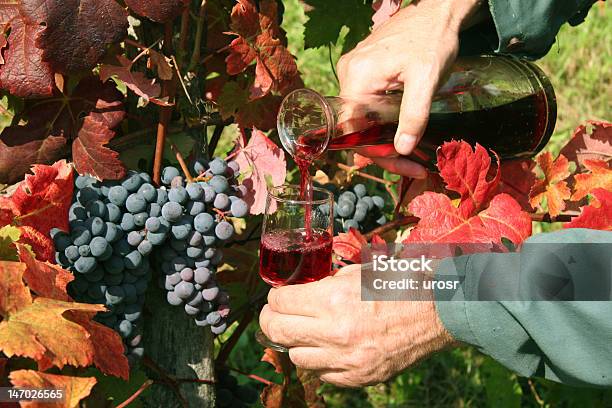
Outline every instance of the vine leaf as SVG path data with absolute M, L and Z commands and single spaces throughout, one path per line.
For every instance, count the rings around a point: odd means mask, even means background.
M 496 195 L 490 202 L 488 208 L 472 216 L 466 216 L 456 207 L 448 196 L 437 193 L 427 192 L 413 199 L 409 206 L 409 210 L 420 219 L 417 225 L 403 243 L 467 243 L 502 244 L 502 238 L 507 238 L 517 245 L 531 235 L 531 218 L 510 195 L 504 193 Z
M 30 244 L 40 260 L 54 260 L 53 244 L 49 236 L 50 228 L 58 228 L 68 231 L 68 223 L 67 214 L 72 200 L 73 184 L 73 171 L 70 165 L 63 160 L 50 166 L 44 165 L 33 165 L 32 170 L 33 174 L 26 175 L 25 181 L 21 182 L 11 197 L 0 197 L 0 226 L 13 225 L 19 228 L 21 232 L 20 242 Z
M 91 390 L 97 381 L 94 377 L 76 377 L 45 373 L 32 370 L 17 370 L 11 372 L 9 377 L 13 385 L 17 387 L 24 388 L 53 389 L 63 389 L 65 399 L 61 406 L 67 408 L 75 408 L 79 406 L 79 402 L 90 394 Z M 25 407 L 35 408 L 50 405 L 47 403 L 41 403 L 31 402 L 22 404 Z
M 148 50 L 150 64 L 156 68 L 158 76 L 160 80 L 172 80 L 174 73 L 174 69 L 171 64 L 171 60 L 161 53 L 152 49 Z
M 129 367 L 127 359 L 123 354 L 124 350 L 121 338 L 115 331 L 92 320 L 94 313 L 67 311 L 64 317 L 83 327 L 89 334 L 89 340 L 93 346 L 94 353 L 93 362 L 103 373 L 123 378 L 127 380 L 129 376 Z M 74 301 L 66 291 L 67 284 L 74 279 L 74 275 L 58 266 L 50 263 L 37 261 L 23 244 L 18 244 L 19 258 L 27 267 L 22 278 L 30 289 L 39 296 L 70 302 Z
M 23 280 L 26 263 L 6 262 L 0 262 L 0 300 L 0 315 L 4 318 L 0 324 L 0 349 L 9 357 L 15 355 L 33 358 L 37 361 L 40 369 L 44 370 L 54 365 L 60 368 L 67 364 L 78 366 L 86 366 L 91 364 L 94 351 L 87 332 L 84 328 L 64 318 L 63 313 L 69 310 L 81 310 L 95 313 L 106 309 L 101 305 L 82 304 L 39 297 L 33 299 Z
M 126 175 L 126 170 L 120 159 L 118 153 L 105 146 L 108 142 L 114 138 L 115 133 L 112 129 L 118 126 L 123 119 L 123 115 L 117 116 L 110 122 L 106 121 L 102 113 L 92 113 L 85 118 L 82 126 L 78 133 L 78 137 L 74 142 L 72 148 L 73 159 L 77 170 L 80 174 L 90 174 L 100 179 L 116 180 L 121 178 Z
M 594 198 L 590 204 L 590 205 L 582 207 L 582 211 L 579 217 L 574 218 L 570 223 L 565 224 L 564 228 L 587 228 L 608 231 L 612 231 L 612 191 L 600 188 L 592 191 L 590 193 Z
M 149 18 L 151 20 L 160 23 L 165 23 L 170 21 L 177 17 L 182 11 L 189 4 L 189 0 L 126 0 L 127 6 L 138 15 Z
M 91 115 L 93 120 L 104 124 L 110 130 L 114 130 L 110 126 L 118 124 L 125 116 L 122 100 L 124 96 L 110 83 L 103 83 L 96 77 L 90 76 L 82 79 L 69 97 L 62 94 L 50 99 L 29 101 L 24 111 L 14 121 L 15 125 L 6 128 L 0 135 L 0 182 L 10 183 L 19 180 L 28 170 L 31 164 L 36 163 L 50 164 L 67 154 L 70 141 L 80 137 L 79 133 L 86 119 Z M 93 173 L 92 175 L 100 178 L 106 174 Z M 84 139 L 89 138 L 90 134 L 84 133 Z M 105 157 L 100 157 L 99 161 L 104 162 Z M 111 135 L 105 130 L 106 137 Z M 100 153 L 109 153 L 101 149 Z M 98 160 L 95 156 L 92 160 Z
M 250 207 L 251 214 L 255 215 L 264 213 L 267 194 L 267 179 L 269 178 L 272 184 L 276 186 L 282 185 L 285 181 L 286 175 L 286 164 L 284 152 L 270 139 L 262 132 L 254 127 L 250 140 L 245 147 L 242 137 L 238 139 L 235 153 L 236 155 L 236 161 L 240 164 L 241 173 L 246 176 L 241 183 L 246 186 L 248 190 L 247 194 L 244 199 Z
M 18 228 L 10 225 L 6 225 L 0 228 L 0 261 L 17 261 L 18 259 L 17 249 L 14 243 L 18 242 L 21 236 L 21 230 Z
M 32 300 L 30 292 L 22 281 L 22 277 L 26 268 L 24 264 L 18 262 L 0 261 L 0 268 L 2 272 L 0 282 L 0 292 L 3 296 L 0 299 L 0 315 L 4 317 L 9 314 L 14 313 L 30 304 Z
M 445 143 L 438 151 L 438 166 L 440 173 L 448 188 L 460 194 L 460 198 L 454 201 L 445 194 L 426 192 L 413 199 L 409 205 L 409 211 L 421 219 L 403 243 L 465 243 L 502 244 L 502 238 L 507 238 L 517 245 L 531 235 L 531 217 L 522 210 L 520 204 L 511 196 L 504 193 L 493 196 L 498 186 L 500 175 L 499 169 L 494 170 L 495 176 L 491 181 L 486 176 L 492 171 L 490 158 L 484 148 L 477 145 L 474 151 L 465 141 Z
M 359 0 L 329 1 L 327 0 L 307 0 L 308 9 L 306 13 L 309 18 L 305 25 L 304 38 L 306 48 L 325 46 L 331 44 L 335 44 L 338 39 L 341 30 L 345 25 L 350 29 L 346 36 L 344 44 L 344 52 L 352 49 L 358 42 L 362 40 L 369 34 L 372 14 L 372 9 L 369 1 Z M 350 18 L 338 18 L 338 16 L 350 16 Z
M 364 168 L 374 163 L 372 159 L 368 157 L 355 153 L 353 158 L 354 160 L 354 165 L 355 169 L 359 169 Z
M 355 263 L 362 263 L 361 254 L 362 250 L 368 243 L 364 236 L 357 230 L 353 228 L 350 228 L 348 233 L 340 233 L 333 238 L 333 250 L 334 254 L 342 259 Z
M 373 3 L 372 7 L 375 11 L 372 17 L 373 25 L 373 30 L 379 26 L 390 18 L 400 10 L 402 1 L 400 0 L 377 0 Z
M 23 275 L 23 279 L 29 289 L 39 296 L 69 302 L 74 300 L 67 294 L 67 287 L 68 283 L 74 280 L 74 275 L 58 266 L 47 262 L 37 261 L 24 244 L 17 244 L 19 259 L 26 267 Z
M 554 217 L 561 213 L 565 208 L 565 201 L 570 198 L 571 192 L 565 180 L 570 176 L 569 162 L 565 156 L 561 155 L 554 161 L 551 152 L 545 152 L 536 158 L 537 163 L 544 174 L 544 178 L 536 181 L 531 190 L 529 196 L 529 200 L 532 207 L 541 209 L 544 199 L 546 199 L 550 216 Z
M 3 55 L 4 65 L 0 66 L 0 88 L 4 88 L 14 95 L 22 98 L 51 96 L 55 87 L 54 82 L 54 74 L 49 64 L 42 60 L 43 50 L 37 47 L 36 38 L 45 28 L 36 24 L 28 24 L 23 18 L 13 18 L 10 24 L 10 34 L 4 41 L 9 45 Z M 3 39 L 5 34 L 0 34 Z
M 570 140 L 563 148 L 560 153 L 566 157 L 570 161 L 575 162 L 577 166 L 584 169 L 584 164 L 586 160 L 602 160 L 608 162 L 612 161 L 612 123 L 600 121 L 589 121 L 584 125 L 580 125 L 574 132 L 573 136 Z
M 113 76 L 115 76 L 124 83 L 128 88 L 148 102 L 150 99 L 159 97 L 161 93 L 161 86 L 154 81 L 156 80 L 147 78 L 143 72 L 134 72 L 131 70 L 132 66 L 131 60 L 122 55 L 118 55 L 117 58 L 120 65 L 113 65 L 103 64 L 100 69 L 100 78 L 104 83 Z
M 25 19 L 41 24 L 45 24 L 46 28 L 39 35 L 36 43 L 39 48 L 43 50 L 43 60 L 49 63 L 53 71 L 65 74 L 70 74 L 92 69 L 105 53 L 109 45 L 120 42 L 127 34 L 128 24 L 127 11 L 114 0 L 31 0 L 25 2 L 22 12 Z M 29 5 L 30 10 L 25 9 Z
M 264 131 L 276 128 L 276 115 L 280 107 L 282 101 L 282 97 L 275 95 L 269 94 L 265 97 L 250 101 L 248 99 L 248 90 L 243 88 L 235 81 L 230 81 L 225 83 L 219 96 L 218 101 L 223 119 L 226 120 L 233 116 L 242 128 L 250 128 L 254 127 Z
M 522 159 L 520 160 L 510 160 L 501 163 L 501 177 L 498 191 L 511 195 L 521 206 L 524 210 L 529 212 L 533 210 L 529 202 L 529 193 L 536 180 L 536 176 L 533 170 L 537 164 L 531 159 Z
M 253 0 L 239 0 L 232 10 L 230 27 L 232 31 L 227 33 L 238 36 L 231 43 L 229 48 L 230 52 L 226 59 L 228 75 L 236 75 L 245 71 L 256 60 L 255 79 L 250 91 L 251 99 L 261 98 L 273 91 L 284 93 L 302 85 L 295 60 L 279 38 L 281 34 L 278 24 L 276 2 L 269 0 L 263 0 L 259 2 L 260 10 L 259 12 Z
M 460 204 L 459 209 L 464 216 L 480 211 L 490 200 L 497 190 L 501 175 L 498 169 L 491 180 L 486 180 L 491 168 L 491 159 L 485 148 L 477 143 L 474 150 L 468 143 L 461 141 L 451 141 L 443 144 L 437 154 L 437 166 L 441 176 L 446 184 L 446 188 L 460 194 Z M 495 154 L 498 164 L 500 158 Z
M 576 201 L 581 199 L 588 195 L 592 191 L 599 188 L 604 189 L 608 191 L 612 191 L 612 170 L 609 164 L 604 161 L 587 159 L 583 162 L 583 166 L 590 171 L 590 173 L 584 174 L 577 174 L 574 176 L 575 184 L 575 191 L 571 198 L 572 201 Z

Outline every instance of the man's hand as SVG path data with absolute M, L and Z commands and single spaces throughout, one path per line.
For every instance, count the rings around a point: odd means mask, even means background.
M 360 285 L 360 265 L 351 265 L 340 270 L 336 275 L 313 283 L 281 287 L 270 291 L 267 304 L 260 314 L 260 327 L 270 340 L 290 347 L 289 355 L 294 364 L 304 369 L 315 370 L 322 380 L 336 385 L 352 387 L 363 386 L 382 382 L 431 354 L 451 344 L 453 340 L 438 318 L 433 301 L 395 301 L 367 302 L 361 300 Z
M 481 0 L 420 0 L 412 3 L 376 29 L 353 50 L 340 59 L 337 70 L 340 82 L 341 96 L 357 96 L 365 94 L 380 94 L 390 90 L 404 89 L 398 129 L 394 141 L 395 150 L 390 146 L 363 148 L 360 153 L 370 157 L 379 165 L 394 173 L 416 178 L 426 178 L 426 168 L 397 155 L 409 155 L 422 136 L 427 124 L 432 100 L 441 80 L 456 58 L 459 45 L 459 33 L 461 28 L 472 23 L 480 8 Z

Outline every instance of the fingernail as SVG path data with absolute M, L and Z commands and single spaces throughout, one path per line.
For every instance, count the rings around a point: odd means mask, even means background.
M 399 139 L 395 147 L 399 154 L 406 155 L 411 153 L 415 146 L 417 139 L 415 136 L 403 133 L 399 135 Z

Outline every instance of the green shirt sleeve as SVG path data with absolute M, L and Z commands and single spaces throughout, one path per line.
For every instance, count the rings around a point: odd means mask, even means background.
M 504 54 L 510 54 L 531 59 L 538 59 L 545 55 L 555 42 L 555 38 L 561 26 L 567 22 L 574 26 L 580 24 L 585 18 L 595 0 L 488 0 L 489 10 L 492 18 L 489 22 L 481 24 L 466 31 L 460 36 L 460 55 L 470 55 L 494 52 Z
M 472 345 L 522 376 L 537 376 L 572 385 L 612 387 L 612 301 L 568 301 L 496 300 L 478 301 L 473 299 L 482 298 L 482 287 L 493 288 L 501 298 L 518 299 L 512 291 L 516 290 L 517 282 L 528 286 L 545 273 L 554 275 L 555 264 L 539 254 L 535 245 L 543 243 L 555 243 L 557 255 L 571 259 L 569 267 L 573 270 L 574 288 L 589 287 L 600 293 L 610 294 L 612 269 L 612 232 L 578 229 L 570 229 L 532 237 L 523 245 L 535 244 L 527 255 L 515 253 L 501 254 L 478 254 L 446 259 L 440 264 L 436 274 L 438 279 L 458 279 L 461 283 L 457 291 L 450 293 L 438 290 L 435 294 L 437 311 L 445 327 L 458 340 Z M 591 243 L 596 245 L 570 245 Z M 519 275 L 521 279 L 512 279 Z

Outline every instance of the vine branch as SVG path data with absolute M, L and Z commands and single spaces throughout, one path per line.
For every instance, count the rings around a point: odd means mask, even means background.
M 155 184 L 159 186 L 161 183 L 161 173 L 165 143 L 169 125 L 173 110 L 173 106 L 160 106 L 160 116 L 157 131 L 157 135 L 155 152 L 153 170 L 153 180 Z M 164 33 L 163 52 L 167 55 L 172 55 L 173 23 L 169 22 L 164 25 Z M 175 91 L 174 76 L 177 74 L 174 74 L 172 79 L 168 81 L 163 81 L 162 86 L 162 98 L 167 97 L 173 99 Z

